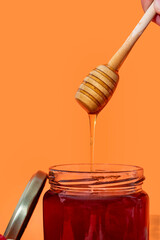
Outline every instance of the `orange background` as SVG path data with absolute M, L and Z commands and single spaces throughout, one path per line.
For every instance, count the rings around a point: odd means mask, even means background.
M 85 0 L 77 1 L 71 0 L 63 1 L 0 1 L 0 94 L 0 173 L 0 232 L 3 233 L 15 207 L 30 177 L 39 169 L 47 172 L 49 167 L 54 164 L 65 163 L 89 162 L 89 130 L 88 117 L 84 110 L 76 103 L 74 96 L 82 80 L 92 69 L 101 64 L 106 63 L 121 45 L 143 14 L 140 0 L 131 1 Z M 160 197 L 159 190 L 160 178 L 159 174 L 160 162 L 160 120 L 159 107 L 160 103 L 159 56 L 160 47 L 159 43 L 160 35 L 160 29 L 156 24 L 151 23 L 130 54 L 120 71 L 120 81 L 115 93 L 109 103 L 99 115 L 96 131 L 95 162 L 124 163 L 138 165 L 144 167 L 146 178 L 144 188 L 149 194 L 151 205 L 150 210 L 151 214 L 160 214 Z M 43 240 L 42 213 L 42 196 L 37 207 L 22 238 L 24 240 L 31 239 Z M 49 188 L 49 184 L 47 184 L 43 193 Z

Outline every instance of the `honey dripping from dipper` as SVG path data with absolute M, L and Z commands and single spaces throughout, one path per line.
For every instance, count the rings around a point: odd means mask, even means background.
M 116 88 L 119 78 L 118 72 L 123 63 L 136 42 L 156 14 L 154 7 L 154 1 L 147 10 L 141 19 L 131 33 L 124 43 L 119 49 L 113 56 L 107 64 L 99 66 L 90 72 L 88 76 L 84 79 L 77 92 L 75 97 L 79 104 L 86 110 L 89 115 L 90 125 L 90 158 L 91 168 L 93 168 L 94 158 L 94 153 L 95 133 L 95 129 L 97 114 L 103 109 L 110 99 L 114 92 Z
M 97 118 L 97 114 L 89 114 L 89 118 L 90 132 L 90 161 L 91 171 L 93 171 L 94 160 L 94 156 L 95 142 L 95 131 Z

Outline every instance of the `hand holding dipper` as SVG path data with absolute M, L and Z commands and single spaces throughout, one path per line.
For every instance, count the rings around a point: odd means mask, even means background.
M 154 7 L 157 14 L 156 15 L 153 19 L 154 22 L 160 26 L 160 0 L 155 0 L 154 3 Z M 146 11 L 152 2 L 152 0 L 141 0 L 142 6 L 144 10 L 145 11 Z
M 75 98 L 84 109 L 90 114 L 98 114 L 104 107 L 107 104 L 116 88 L 119 78 L 118 71 L 134 45 L 141 35 L 150 22 L 153 20 L 158 24 L 160 24 L 160 16 L 156 13 L 160 13 L 160 9 L 158 6 L 160 0 L 155 0 L 155 2 L 150 0 L 141 0 L 145 10 L 150 2 L 150 5 L 143 16 L 129 36 L 124 43 L 114 55 L 107 64 L 101 65 L 96 68 L 89 73 L 80 86 L 76 94 Z

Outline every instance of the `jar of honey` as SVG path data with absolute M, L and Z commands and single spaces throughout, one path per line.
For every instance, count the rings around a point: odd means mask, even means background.
M 143 169 L 141 167 L 135 166 L 115 164 L 96 164 L 91 167 L 89 164 L 74 164 L 72 165 L 64 165 L 54 166 L 49 169 L 49 177 L 50 189 L 45 193 L 43 201 L 44 233 L 44 240 L 149 240 L 149 198 L 146 192 L 142 188 L 144 177 Z

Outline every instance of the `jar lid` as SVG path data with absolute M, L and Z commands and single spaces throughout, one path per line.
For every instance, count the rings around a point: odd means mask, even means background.
M 34 175 L 32 176 L 25 189 L 15 209 L 8 225 L 4 234 L 5 238 L 9 240 L 9 239 L 18 240 L 20 239 L 28 223 L 37 203 L 40 195 L 44 187 L 47 178 L 47 174 L 41 171 L 39 171 Z

